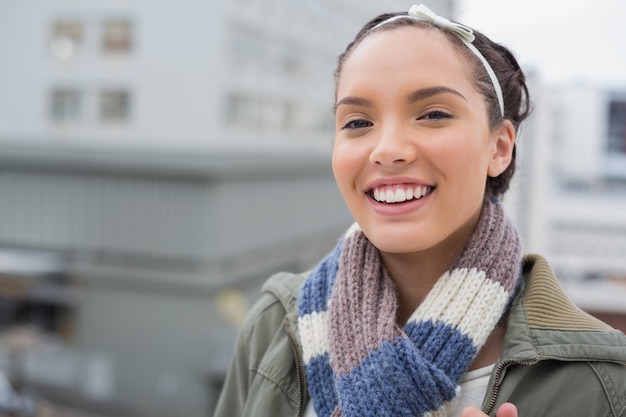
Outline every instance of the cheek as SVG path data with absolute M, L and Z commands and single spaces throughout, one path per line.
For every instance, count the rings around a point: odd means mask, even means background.
M 354 182 L 356 176 L 359 170 L 359 159 L 354 149 L 347 144 L 339 141 L 336 141 L 333 148 L 332 159 L 332 169 L 337 183 L 342 193 L 346 192 Z
M 468 190 L 472 189 L 477 190 L 484 186 L 486 180 L 489 160 L 487 145 L 482 143 L 474 137 L 461 136 L 459 140 L 442 141 L 431 149 L 432 162 L 444 175 L 447 179 L 455 182 Z

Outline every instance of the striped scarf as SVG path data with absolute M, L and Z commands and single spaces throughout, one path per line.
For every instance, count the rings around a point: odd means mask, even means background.
M 513 297 L 520 273 L 521 247 L 517 233 L 497 201 L 489 201 L 484 205 L 476 228 L 467 245 L 425 298 L 402 329 L 395 323 L 398 304 L 394 285 L 382 263 L 378 251 L 367 239 L 357 226 L 353 226 L 340 241 L 334 251 L 325 257 L 306 279 L 299 296 L 299 327 L 309 391 L 318 417 L 362 416 L 417 416 L 444 417 L 452 410 L 459 391 L 458 382 L 506 310 Z

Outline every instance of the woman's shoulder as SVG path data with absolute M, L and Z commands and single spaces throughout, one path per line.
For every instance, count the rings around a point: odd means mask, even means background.
M 262 287 L 262 292 L 278 300 L 287 310 L 291 310 L 297 301 L 298 294 L 301 287 L 308 274 L 307 272 L 300 273 L 280 272 L 269 277 Z
M 305 273 L 299 274 L 287 272 L 279 272 L 269 277 L 262 286 L 261 294 L 249 311 L 240 331 L 240 336 L 246 339 L 254 338 L 254 334 L 267 334 L 275 331 L 282 326 L 286 318 L 297 317 L 297 299 L 299 290 L 306 277 Z

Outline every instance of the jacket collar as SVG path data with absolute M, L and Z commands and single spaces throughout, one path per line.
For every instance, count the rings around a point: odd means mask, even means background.
M 576 361 L 605 361 L 626 363 L 626 338 L 623 333 L 594 318 L 577 307 L 564 292 L 547 261 L 539 255 L 527 255 L 524 259 L 522 288 L 512 305 L 507 324 L 507 328 L 501 361 L 518 361 L 525 362 L 549 359 Z

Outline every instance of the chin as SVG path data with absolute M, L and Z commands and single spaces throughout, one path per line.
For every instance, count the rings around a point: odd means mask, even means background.
M 364 230 L 364 232 L 370 241 L 379 251 L 387 253 L 411 253 L 420 251 L 426 249 L 429 243 L 425 242 L 422 242 L 418 239 L 416 239 L 417 233 L 412 233 L 404 229 L 401 233 L 385 232 L 376 232 L 371 234 Z

